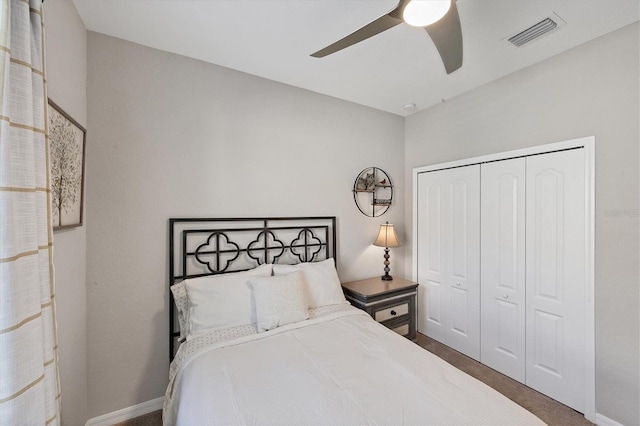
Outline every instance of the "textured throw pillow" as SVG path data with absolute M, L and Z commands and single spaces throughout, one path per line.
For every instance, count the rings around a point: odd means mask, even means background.
M 329 259 L 319 262 L 300 263 L 295 265 L 273 265 L 273 271 L 275 276 L 287 274 L 297 271 L 302 271 L 307 285 L 307 291 L 309 308 L 315 308 L 330 305 L 347 303 L 342 290 L 333 259 Z
M 256 323 L 254 304 L 251 287 L 248 283 L 249 279 L 256 276 L 267 277 L 272 275 L 272 264 L 265 264 L 248 271 L 215 275 L 185 280 L 189 304 L 188 327 L 189 331 L 187 339 L 204 332 L 229 327 Z
M 289 274 L 270 277 L 254 277 L 249 280 L 254 292 L 258 332 L 264 332 L 285 325 L 305 320 L 309 317 L 304 276 L 301 270 Z
M 182 281 L 170 287 L 171 292 L 172 292 L 177 311 L 180 330 L 180 342 L 187 337 L 189 333 L 188 326 L 188 312 L 189 306 L 185 281 Z

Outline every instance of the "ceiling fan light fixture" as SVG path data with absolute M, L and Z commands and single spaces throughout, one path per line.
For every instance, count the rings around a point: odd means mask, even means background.
M 441 19 L 448 11 L 451 6 L 451 0 L 411 0 L 405 7 L 403 11 L 403 18 L 406 23 L 412 26 L 423 27 L 434 23 Z

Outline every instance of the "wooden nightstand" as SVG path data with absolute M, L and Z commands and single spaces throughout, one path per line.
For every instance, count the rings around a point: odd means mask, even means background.
M 396 277 L 389 281 L 384 281 L 379 277 L 343 283 L 342 287 L 346 297 L 354 306 L 365 311 L 377 321 L 394 331 L 412 340 L 416 339 L 416 299 L 418 283 Z

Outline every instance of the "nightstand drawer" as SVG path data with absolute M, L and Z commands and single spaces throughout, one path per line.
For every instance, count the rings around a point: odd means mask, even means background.
M 407 336 L 408 335 L 410 331 L 410 327 L 409 323 L 407 323 L 394 327 L 390 327 L 391 330 L 403 336 Z
M 399 317 L 403 315 L 407 315 L 409 312 L 409 306 L 408 302 L 406 302 L 401 304 L 384 309 L 374 312 L 374 319 L 378 322 L 382 322 L 390 319 Z

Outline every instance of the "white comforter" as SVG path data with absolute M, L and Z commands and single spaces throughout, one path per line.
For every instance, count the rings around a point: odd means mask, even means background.
M 363 312 L 347 305 L 342 305 L 333 309 L 313 313 L 312 319 L 259 334 L 251 326 L 197 338 L 182 345 L 171 369 L 171 381 L 167 390 L 163 416 L 165 424 L 194 425 L 227 424 L 324 424 L 421 424 L 490 425 L 543 424 L 538 418 L 494 390 L 376 322 Z

